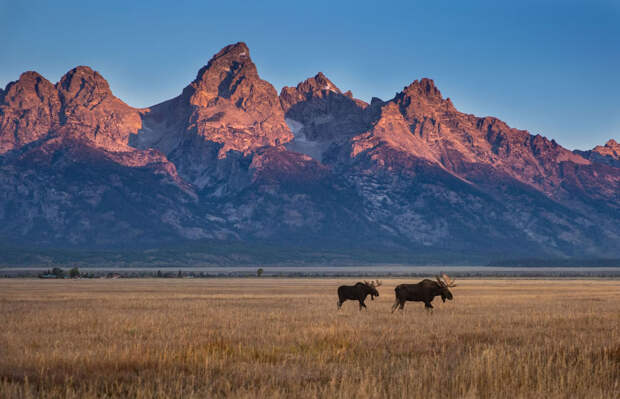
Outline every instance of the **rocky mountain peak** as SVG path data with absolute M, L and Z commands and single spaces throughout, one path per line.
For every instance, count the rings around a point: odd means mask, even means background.
M 321 72 L 320 72 L 312 78 L 308 79 L 304 82 L 300 85 L 304 86 L 304 83 L 310 88 L 311 88 L 315 91 L 321 91 L 325 90 L 337 93 L 341 93 L 340 89 L 335 85 Z
M 416 120 L 420 120 L 426 117 L 436 119 L 438 114 L 447 111 L 449 112 L 456 111 L 450 99 L 444 99 L 432 79 L 424 78 L 413 82 L 394 97 L 393 101 L 398 104 L 403 114 L 408 121 L 412 123 Z
M 223 48 L 210 60 L 209 64 L 214 64 L 223 60 L 226 64 L 232 61 L 242 62 L 249 61 L 251 62 L 250 55 L 250 51 L 248 46 L 243 42 L 239 42 L 232 44 L 228 45 Z
M 18 83 L 33 82 L 40 80 L 47 80 L 41 75 L 35 71 L 26 71 L 21 74 L 17 82 L 14 83 Z
M 114 151 L 125 150 L 129 134 L 134 133 L 141 127 L 140 112 L 114 97 L 106 80 L 97 72 L 87 66 L 79 66 L 67 72 L 55 86 L 37 72 L 27 72 L 21 75 L 19 80 L 9 85 L 0 105 L 0 152 L 5 152 L 38 140 L 58 136 L 85 139 L 98 146 Z
M 591 150 L 584 151 L 576 150 L 573 152 L 593 162 L 601 163 L 606 164 L 611 166 L 620 167 L 620 144 L 613 139 L 609 139 L 603 146 L 599 145 L 595 147 Z
M 21 74 L 19 80 L 7 85 L 6 89 L 0 96 L 0 154 L 45 137 L 53 126 L 57 125 L 58 113 L 61 107 L 57 92 L 53 84 L 36 72 L 30 71 Z
M 222 99 L 232 100 L 236 106 L 249 110 L 248 106 L 250 102 L 259 107 L 266 103 L 270 108 L 275 98 L 277 101 L 277 93 L 271 84 L 261 79 L 258 74 L 257 69 L 250 57 L 249 49 L 245 43 L 239 42 L 225 47 L 212 57 L 208 63 L 200 69 L 195 80 L 185 89 L 190 96 L 190 103 L 195 106 L 205 107 L 212 106 Z M 253 101 L 260 97 L 260 101 Z
M 373 106 L 378 104 L 382 104 L 383 102 L 383 100 L 377 97 L 373 97 L 372 96 L 370 105 Z
M 352 136 L 367 129 L 369 121 L 365 111 L 369 104 L 354 98 L 351 90 L 344 93 L 323 73 L 319 72 L 314 76 L 301 82 L 295 87 L 283 87 L 280 94 L 280 100 L 281 106 L 285 113 L 289 125 L 296 138 L 287 146 L 290 150 L 306 154 L 320 161 L 323 154 L 333 141 L 343 137 Z
M 295 87 L 283 87 L 280 94 L 281 99 L 285 110 L 292 104 L 304 100 L 308 100 L 314 97 L 322 98 L 331 94 L 342 94 L 339 88 L 321 72 L 312 77 L 301 82 Z M 352 93 L 347 97 L 352 98 Z
M 440 91 L 435 85 L 433 80 L 428 78 L 423 78 L 413 82 L 408 86 L 404 88 L 403 92 L 408 95 L 413 96 L 421 96 L 429 98 L 442 99 L 442 96 Z
M 67 72 L 56 85 L 65 102 L 75 100 L 85 105 L 93 105 L 100 102 L 105 98 L 112 95 L 108 82 L 96 71 L 87 66 L 78 66 Z
M 166 102 L 150 107 L 143 117 L 143 127 L 138 134 L 132 137 L 132 144 L 139 148 L 155 148 L 166 154 L 177 166 L 182 177 L 201 187 L 211 184 L 214 176 L 214 165 L 230 156 L 239 156 L 229 152 L 247 153 L 263 146 L 277 146 L 292 140 L 292 134 L 286 124 L 277 91 L 270 83 L 260 78 L 255 65 L 251 60 L 249 49 L 245 43 L 240 42 L 225 47 L 213 56 L 205 66 L 200 69 L 195 80 L 188 85 L 180 96 Z
M 618 150 L 620 149 L 620 144 L 613 139 L 611 139 L 606 142 L 605 147 L 606 147 Z
M 250 57 L 250 53 L 249 49 L 245 43 L 239 42 L 225 47 L 212 57 L 204 67 L 200 69 L 193 84 L 196 87 L 209 92 L 216 92 L 220 95 L 227 94 L 220 89 L 230 89 L 230 85 L 225 84 L 235 81 L 235 77 L 243 77 L 253 79 L 259 79 L 256 67 Z M 223 85 L 229 87 L 219 87 Z
M 620 161 L 620 144 L 613 139 L 609 139 L 603 146 L 596 146 L 592 151 L 596 152 L 601 155 Z
M 0 99 L 14 107 L 28 107 L 36 103 L 45 102 L 55 94 L 55 90 L 54 85 L 41 75 L 34 71 L 28 71 L 21 74 L 19 80 L 8 84 L 5 91 L 0 95 Z

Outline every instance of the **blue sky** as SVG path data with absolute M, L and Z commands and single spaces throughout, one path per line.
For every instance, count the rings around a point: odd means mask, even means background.
M 424 77 L 433 78 L 445 97 L 450 97 L 459 110 L 481 116 L 494 115 L 515 127 L 542 134 L 569 148 L 590 148 L 611 138 L 620 139 L 620 0 L 562 1 L 371 1 L 155 1 L 28 1 L 0 0 L 0 87 L 17 79 L 22 71 L 36 70 L 54 83 L 68 70 L 77 65 L 89 65 L 103 74 L 116 95 L 132 106 L 145 107 L 176 96 L 195 76 L 199 68 L 224 45 L 245 40 L 262 78 L 271 82 L 278 90 L 322 71 L 343 90 L 351 89 L 356 97 L 368 101 L 373 95 L 386 100 L 412 81 Z

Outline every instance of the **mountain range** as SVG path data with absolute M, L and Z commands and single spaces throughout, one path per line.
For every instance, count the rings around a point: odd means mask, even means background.
M 41 254 L 52 250 L 142 253 L 143 263 L 156 262 L 158 251 L 172 251 L 182 257 L 192 253 L 195 263 L 228 263 L 263 262 L 261 251 L 277 254 L 278 262 L 327 262 L 480 263 L 496 259 L 547 258 L 567 259 L 620 258 L 620 145 L 613 139 L 588 151 L 571 151 L 543 136 L 513 128 L 495 117 L 481 117 L 459 112 L 430 79 L 415 80 L 389 100 L 374 98 L 369 104 L 338 88 L 323 72 L 279 93 L 269 82 L 261 79 L 245 43 L 235 43 L 216 53 L 178 97 L 147 108 L 133 108 L 114 96 L 105 78 L 87 66 L 76 66 L 54 84 L 35 72 L 26 72 L 0 92 L 0 239 L 3 247 Z

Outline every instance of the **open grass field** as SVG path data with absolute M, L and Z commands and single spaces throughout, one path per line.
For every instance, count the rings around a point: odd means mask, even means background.
M 443 303 L 436 297 L 434 314 L 426 314 L 421 303 L 407 303 L 403 314 L 390 314 L 395 285 L 408 279 L 383 280 L 378 300 L 367 299 L 368 311 L 359 312 L 356 303 L 346 302 L 339 313 L 336 309 L 336 287 L 343 283 L 353 283 L 357 279 L 223 279 L 55 280 L 0 279 L 0 398 L 57 397 L 132 397 L 143 398 L 162 397 L 421 398 L 620 398 L 620 280 L 459 280 L 453 290 L 455 301 Z

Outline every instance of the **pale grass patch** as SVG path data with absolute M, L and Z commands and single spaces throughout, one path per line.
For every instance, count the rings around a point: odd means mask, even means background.
M 336 287 L 356 279 L 260 279 L 188 279 L 44 281 L 36 280 L 0 279 L 0 398 L 61 397 L 77 398 L 108 397 L 162 398 L 175 397 L 398 398 L 495 397 L 526 398 L 608 398 L 620 396 L 620 282 L 608 280 L 460 280 L 453 290 L 455 300 L 444 304 L 437 298 L 433 315 L 427 315 L 420 303 L 408 303 L 403 314 L 390 314 L 394 286 L 405 279 L 385 280 L 376 301 L 367 300 L 368 311 L 358 312 L 356 303 L 346 302 L 339 313 L 336 309 Z

